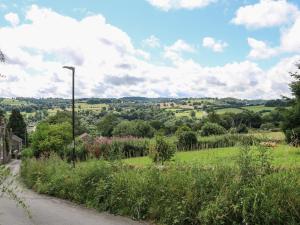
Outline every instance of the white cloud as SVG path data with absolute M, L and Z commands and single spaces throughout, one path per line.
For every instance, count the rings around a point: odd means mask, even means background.
M 288 72 L 294 63 L 300 56 L 284 59 L 270 70 L 264 70 L 255 63 L 249 61 L 229 63 L 223 66 L 213 67 L 205 67 L 190 59 L 186 60 L 182 54 L 195 52 L 195 48 L 182 40 L 178 40 L 172 45 L 164 48 L 165 57 L 173 59 L 171 66 L 162 62 L 158 65 L 146 60 L 148 53 L 136 48 L 132 43 L 131 38 L 122 30 L 106 22 L 102 15 L 88 16 L 80 20 L 61 15 L 49 9 L 32 6 L 26 13 L 27 22 L 14 26 L 0 27 L 0 34 L 1 38 L 0 47 L 6 55 L 8 60 L 6 64 L 0 64 L 0 72 L 6 75 L 6 79 L 0 79 L 0 96 L 6 97 L 21 96 L 46 97 L 70 97 L 71 78 L 70 72 L 62 69 L 63 65 L 76 65 L 76 97 L 105 97 L 140 96 L 156 97 L 161 96 L 171 97 L 202 96 L 254 98 L 276 98 L 283 94 L 288 96 L 290 92 L 288 88 L 289 76 Z
M 177 63 L 177 62 L 182 60 L 182 58 L 181 54 L 184 53 L 193 53 L 195 52 L 195 48 L 183 40 L 179 39 L 173 45 L 165 47 L 164 50 L 164 57 L 171 60 L 173 63 Z
M 160 47 L 160 41 L 156 36 L 152 35 L 150 37 L 144 40 L 143 39 L 143 44 L 152 48 L 156 48 Z
M 202 43 L 203 47 L 205 47 L 211 49 L 215 52 L 223 52 L 224 50 L 228 45 L 227 43 L 220 40 L 215 40 L 214 38 L 210 37 L 204 37 Z
M 253 38 L 248 38 L 248 43 L 251 48 L 251 50 L 248 56 L 249 58 L 254 59 L 267 59 L 278 54 L 279 53 L 276 49 L 268 47 L 268 46 L 264 41 L 260 41 Z
M 288 23 L 294 19 L 299 13 L 298 8 L 294 5 L 290 3 L 286 0 L 260 0 L 260 2 L 253 5 L 248 5 L 241 7 L 237 10 L 236 15 L 232 22 L 237 25 L 244 25 L 248 28 L 258 28 L 278 26 L 284 24 Z
M 165 11 L 168 11 L 174 9 L 189 9 L 189 10 L 197 8 L 202 8 L 209 5 L 210 4 L 215 2 L 218 0 L 147 0 L 150 4 Z
M 5 20 L 9 22 L 12 26 L 17 26 L 19 23 L 20 22 L 18 14 L 14 13 L 9 13 L 4 16 Z
M 293 25 L 288 29 L 287 29 L 282 32 L 281 41 L 281 47 L 284 51 L 293 52 L 300 52 L 300 39 L 299 41 L 300 33 L 300 15 L 295 21 Z

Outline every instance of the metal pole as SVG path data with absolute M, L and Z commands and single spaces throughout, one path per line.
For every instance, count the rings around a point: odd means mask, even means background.
M 73 147 L 72 152 L 72 162 L 74 169 L 75 167 L 75 68 L 73 67 L 68 66 L 64 66 L 63 68 L 68 69 L 72 71 L 72 129 L 73 139 L 72 143 Z
M 75 93 L 75 68 L 73 68 L 72 73 L 72 121 L 73 137 L 73 166 L 75 169 L 75 95 L 74 97 Z

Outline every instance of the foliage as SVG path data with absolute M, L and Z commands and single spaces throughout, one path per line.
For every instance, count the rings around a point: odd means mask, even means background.
M 23 159 L 28 158 L 30 158 L 34 157 L 34 152 L 32 148 L 24 148 L 26 149 L 22 149 L 21 154 L 21 158 Z
M 173 145 L 166 140 L 163 136 L 158 135 L 158 136 L 155 137 L 155 139 L 154 143 L 151 143 L 149 149 L 149 155 L 155 163 L 160 162 L 161 162 L 163 165 L 165 161 L 169 161 L 174 155 L 176 150 L 174 145 Z
M 72 124 L 72 113 L 68 111 L 57 111 L 56 114 L 51 116 L 46 119 L 46 123 L 47 122 L 51 125 L 59 124 L 67 122 L 70 124 Z M 75 136 L 83 134 L 86 130 L 87 129 L 83 126 L 77 113 L 75 113 Z
M 26 124 L 23 117 L 18 109 L 13 109 L 9 118 L 9 120 L 7 126 L 8 128 L 12 129 L 12 132 L 16 135 L 24 140 L 26 139 L 27 133 L 26 128 Z
M 187 131 L 185 132 L 181 132 L 179 136 L 178 137 L 178 148 L 182 150 L 190 150 L 196 147 L 198 142 L 196 133 L 191 131 Z
M 84 148 L 90 156 L 100 159 L 99 158 L 110 160 L 120 159 L 124 158 L 139 157 L 144 156 L 148 154 L 148 147 L 149 143 L 148 140 L 129 136 L 130 137 L 115 137 L 111 138 L 105 137 L 101 137 L 95 138 L 84 143 Z
M 177 136 L 175 137 L 179 137 L 182 133 L 189 131 L 191 131 L 191 128 L 185 125 L 182 126 L 180 126 L 177 130 L 175 134 Z
M 63 157 L 65 148 L 70 144 L 72 140 L 72 136 L 71 132 L 72 128 L 70 123 L 66 122 L 59 124 L 50 124 L 46 122 L 42 122 L 36 127 L 36 131 L 33 133 L 32 138 L 32 148 L 34 152 L 35 157 L 39 157 L 42 155 L 48 155 L 52 152 L 55 152 Z
M 265 149 L 249 150 L 247 146 L 241 150 L 238 167 L 234 168 L 218 165 L 209 167 L 190 164 L 169 164 L 163 168 L 155 166 L 145 167 L 134 167 L 116 163 L 111 163 L 101 160 L 78 163 L 77 168 L 71 168 L 69 164 L 55 157 L 45 160 L 26 159 L 22 164 L 21 175 L 27 186 L 34 189 L 38 192 L 71 200 L 77 203 L 84 204 L 102 211 L 108 211 L 115 214 L 129 216 L 135 219 L 144 219 L 153 221 L 158 224 L 173 225 L 201 225 L 238 224 L 274 225 L 288 224 L 295 225 L 300 223 L 300 175 L 298 169 L 290 170 L 275 169 L 269 166 L 269 152 Z
M 101 134 L 102 136 L 111 137 L 112 135 L 113 130 L 115 126 L 119 123 L 119 121 L 118 117 L 114 114 L 107 114 L 107 115 L 103 117 L 97 125 L 98 130 Z
M 216 123 L 212 123 L 208 122 L 204 124 L 201 130 L 201 135 L 203 136 L 218 135 L 225 134 L 226 132 L 225 128 Z
M 117 136 L 121 137 L 126 136 L 142 137 L 146 137 L 150 138 L 153 137 L 154 133 L 154 128 L 147 122 L 139 120 L 133 121 L 127 121 L 125 120 L 116 125 L 112 132 L 113 136 Z
M 282 128 L 286 136 L 287 141 L 295 146 L 299 146 L 300 144 L 300 76 L 298 72 L 292 74 L 292 77 L 296 78 L 295 79 L 290 85 L 292 92 L 296 99 L 296 102 L 294 106 L 289 110 L 285 113 L 285 119 L 282 125 Z M 299 71 L 300 69 L 300 65 L 297 65 L 298 69 Z

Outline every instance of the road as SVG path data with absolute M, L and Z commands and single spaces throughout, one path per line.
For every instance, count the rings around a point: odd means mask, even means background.
M 16 206 L 16 203 L 6 197 L 0 198 L 0 224 L 3 225 L 143 225 L 147 223 L 142 223 L 131 220 L 127 218 L 111 215 L 107 213 L 98 213 L 97 211 L 85 208 L 63 200 L 52 197 L 37 194 L 30 190 L 22 188 L 23 189 L 19 196 L 23 198 L 28 206 L 33 218 L 29 218 L 24 209 Z M 20 161 L 15 160 L 9 166 L 14 174 L 18 173 L 20 165 Z M 17 188 L 21 187 L 19 184 Z

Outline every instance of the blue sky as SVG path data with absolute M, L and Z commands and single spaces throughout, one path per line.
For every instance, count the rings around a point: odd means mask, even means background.
M 100 15 L 105 19 L 106 25 L 116 28 L 130 39 L 130 48 L 140 51 L 148 55 L 147 59 L 142 59 L 138 56 L 131 62 L 139 67 L 146 61 L 148 69 L 145 74 L 158 73 L 170 73 L 174 70 L 181 71 L 174 78 L 169 74 L 160 75 L 158 79 L 170 79 L 171 83 L 162 85 L 174 85 L 174 88 L 166 88 L 162 93 L 167 96 L 180 97 L 182 93 L 180 86 L 173 79 L 182 79 L 186 73 L 194 73 L 188 78 L 192 81 L 203 78 L 206 82 L 203 88 L 198 90 L 191 86 L 192 91 L 188 90 L 186 95 L 195 95 L 200 97 L 205 95 L 230 96 L 254 98 L 258 97 L 273 98 L 288 93 L 287 76 L 274 78 L 274 71 L 282 71 L 282 65 L 287 64 L 286 70 L 290 70 L 291 66 L 283 61 L 287 61 L 291 64 L 298 56 L 300 45 L 295 40 L 299 28 L 298 24 L 300 3 L 296 0 L 243 0 L 123 0 L 70 0 L 66 1 L 32 0 L 23 1 L 5 0 L 0 2 L 0 9 L 3 16 L 0 20 L 1 31 L 8 36 L 7 28 L 19 33 L 23 24 L 33 24 L 33 20 L 26 18 L 34 4 L 41 11 L 45 9 L 67 18 L 72 18 L 81 21 L 87 18 Z M 18 43 L 20 45 L 19 49 L 29 48 L 31 52 L 38 49 L 40 56 L 46 60 L 42 62 L 53 61 L 49 54 L 58 61 L 62 56 L 67 63 L 66 54 L 59 55 L 58 51 L 27 43 Z M 159 87 L 149 86 L 149 92 L 138 91 L 130 88 L 130 84 L 115 96 L 140 94 L 150 96 L 162 95 L 158 91 Z M 131 73 L 115 71 L 114 76 L 125 77 L 142 77 L 145 81 L 144 86 L 151 83 L 140 68 Z M 230 77 L 234 77 L 236 72 L 241 74 L 248 66 L 251 71 L 245 75 L 249 81 L 248 83 L 230 84 Z M 102 71 L 97 80 L 97 84 L 87 84 L 91 90 L 100 84 L 105 86 L 104 80 L 107 73 L 113 73 L 111 68 L 110 72 Z M 87 90 L 81 95 L 92 96 L 112 97 L 114 92 L 101 95 Z M 257 91 L 241 94 L 243 90 L 239 90 L 238 86 L 246 87 L 253 84 Z M 45 66 L 42 70 L 47 79 L 60 71 L 54 71 Z M 220 85 L 210 87 L 221 91 L 212 91 L 209 87 L 209 80 L 217 80 Z M 256 87 L 259 80 L 271 79 L 265 86 Z M 51 95 L 58 96 L 63 95 L 57 86 L 52 91 Z M 28 66 L 22 70 L 26 72 L 25 77 L 29 77 L 33 70 Z M 73 45 L 68 51 L 72 52 L 82 48 L 89 47 Z M 157 42 L 155 47 L 149 45 L 149 37 L 154 37 Z M 24 95 L 39 95 L 40 88 L 34 92 L 24 92 Z M 278 91 L 274 90 L 282 80 L 287 82 L 281 86 Z M 11 92 L 11 96 L 23 94 Z M 82 35 L 78 29 L 78 38 Z M 16 49 L 10 51 L 18 54 Z M 9 39 L 12 45 L 15 40 Z M 62 50 L 68 48 L 61 45 Z M 271 91 L 263 91 L 267 87 Z M 55 32 L 55 26 L 50 28 Z M 138 62 L 134 60 L 143 60 L 143 62 Z M 115 88 L 110 86 L 104 89 Z M 213 74 L 220 72 L 219 76 Z M 0 42 L 0 47 L 5 44 Z M 251 19 L 257 16 L 257 20 Z M 128 55 L 127 61 L 131 60 Z M 83 67 L 88 65 L 77 65 Z M 34 20 L 39 20 L 35 16 Z M 18 58 L 15 54 L 13 58 Z M 69 63 L 73 63 L 72 58 Z

